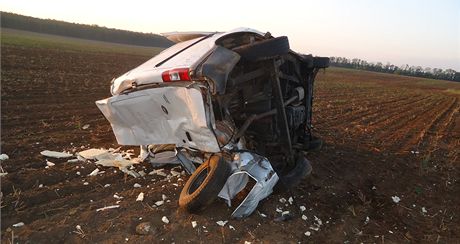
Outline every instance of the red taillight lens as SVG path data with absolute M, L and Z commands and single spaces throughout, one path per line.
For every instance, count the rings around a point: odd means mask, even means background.
M 165 71 L 162 74 L 162 78 L 164 82 L 184 81 L 189 81 L 191 80 L 188 68 L 180 68 L 176 69 Z

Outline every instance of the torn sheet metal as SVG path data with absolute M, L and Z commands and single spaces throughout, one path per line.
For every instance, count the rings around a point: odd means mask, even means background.
M 235 159 L 232 163 L 233 171 L 232 175 L 228 178 L 226 183 L 218 196 L 226 200 L 227 204 L 231 207 L 231 201 L 240 191 L 244 189 L 248 182 L 250 177 L 256 181 L 256 183 L 240 205 L 236 208 L 232 214 L 232 217 L 237 218 L 243 218 L 249 216 L 256 208 L 259 202 L 260 201 L 268 196 L 273 192 L 273 188 L 280 179 L 272 167 L 270 163 L 266 158 L 256 154 L 248 152 L 244 152 L 242 153 L 236 154 Z
M 127 94 L 120 94 L 107 99 L 96 101 L 97 105 L 104 115 L 110 122 L 118 143 L 122 145 L 177 144 L 175 146 L 193 148 L 208 152 L 217 152 L 220 150 L 216 139 L 206 120 L 205 108 L 202 95 L 200 89 L 185 87 L 162 87 L 137 91 Z

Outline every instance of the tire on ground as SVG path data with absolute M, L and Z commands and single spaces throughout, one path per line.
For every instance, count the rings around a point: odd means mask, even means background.
M 207 161 L 200 165 L 194 173 L 189 178 L 182 190 L 179 199 L 179 206 L 190 212 L 196 212 L 201 210 L 208 205 L 213 202 L 224 185 L 231 172 L 230 165 L 219 156 L 213 154 Z
M 250 61 L 256 61 L 270 58 L 286 54 L 289 52 L 290 48 L 288 39 L 286 36 L 282 36 L 278 37 L 261 41 L 246 45 L 234 49 L 232 50 L 236 52 L 243 58 Z
M 311 175 L 312 169 L 311 163 L 303 156 L 299 156 L 297 160 L 296 159 L 296 164 L 293 168 L 289 170 L 283 169 L 277 169 L 277 173 L 279 177 L 279 181 L 275 187 L 275 192 L 284 192 L 298 185 L 304 180 Z

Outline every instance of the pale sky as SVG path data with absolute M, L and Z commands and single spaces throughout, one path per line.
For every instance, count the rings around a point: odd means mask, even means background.
M 289 37 L 291 49 L 304 53 L 310 53 L 316 56 L 344 56 L 350 58 L 359 58 L 372 62 L 390 62 L 397 65 L 407 64 L 411 65 L 436 68 L 452 68 L 460 72 L 460 0 L 387 0 L 383 1 L 365 0 L 344 0 L 254 1 L 247 0 L 217 1 L 206 0 L 202 1 L 168 0 L 157 1 L 151 0 L 110 1 L 84 0 L 75 1 L 53 0 L 0 0 L 1 10 L 35 17 L 61 20 L 78 23 L 99 25 L 114 28 L 145 32 L 159 33 L 174 31 L 223 31 L 241 27 L 250 27 L 264 32 L 269 31 L 275 36 L 285 35 Z

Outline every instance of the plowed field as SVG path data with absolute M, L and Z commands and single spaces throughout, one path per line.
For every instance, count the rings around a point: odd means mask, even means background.
M 386 243 L 421 242 L 459 243 L 460 239 L 460 84 L 456 83 L 352 70 L 332 68 L 318 75 L 315 91 L 314 120 L 315 132 L 326 141 L 323 149 L 308 155 L 314 167 L 312 178 L 289 192 L 271 196 L 262 202 L 254 214 L 243 220 L 230 219 L 231 209 L 219 200 L 201 214 L 194 215 L 178 210 L 178 198 L 181 188 L 188 176 L 166 178 L 156 174 L 134 179 L 113 168 L 101 168 L 105 173 L 92 177 L 87 175 L 97 167 L 89 162 L 68 163 L 64 160 L 50 159 L 56 166 L 46 168 L 46 159 L 39 153 L 44 150 L 69 151 L 75 152 L 88 148 L 118 148 L 109 124 L 95 106 L 94 101 L 108 97 L 110 80 L 145 61 L 152 55 L 144 56 L 131 54 L 46 48 L 12 45 L 3 45 L 1 49 L 1 151 L 11 157 L 1 165 L 8 174 L 1 178 L 1 223 L 2 243 L 16 242 L 23 243 L 149 243 L 153 242 L 178 243 L 240 243 L 249 242 L 306 243 Z M 146 220 L 154 226 L 154 233 L 147 235 L 136 234 L 135 227 Z M 280 215 L 276 208 L 291 212 L 293 219 L 279 222 L 273 220 Z M 120 207 L 99 212 L 95 209 L 116 204 L 117 200 Z M 148 173 L 153 170 L 150 165 L 144 164 L 135 167 Z M 154 203 L 162 199 L 163 193 L 168 199 L 163 206 L 155 207 Z M 134 201 L 141 191 L 146 195 L 143 202 Z M 293 197 L 293 203 L 281 203 L 279 199 Z M 223 228 L 215 223 L 220 220 L 230 220 Z M 161 222 L 164 215 L 170 220 L 169 225 Z M 12 227 L 19 222 L 25 222 L 23 227 Z M 197 221 L 198 226 L 193 228 L 190 221 Z M 165 173 L 174 169 L 166 166 Z M 141 184 L 139 188 L 132 187 L 136 183 Z M 305 206 L 306 210 L 302 212 L 299 206 Z M 399 197 L 397 204 L 392 197 Z M 123 199 L 114 198 L 114 193 Z

